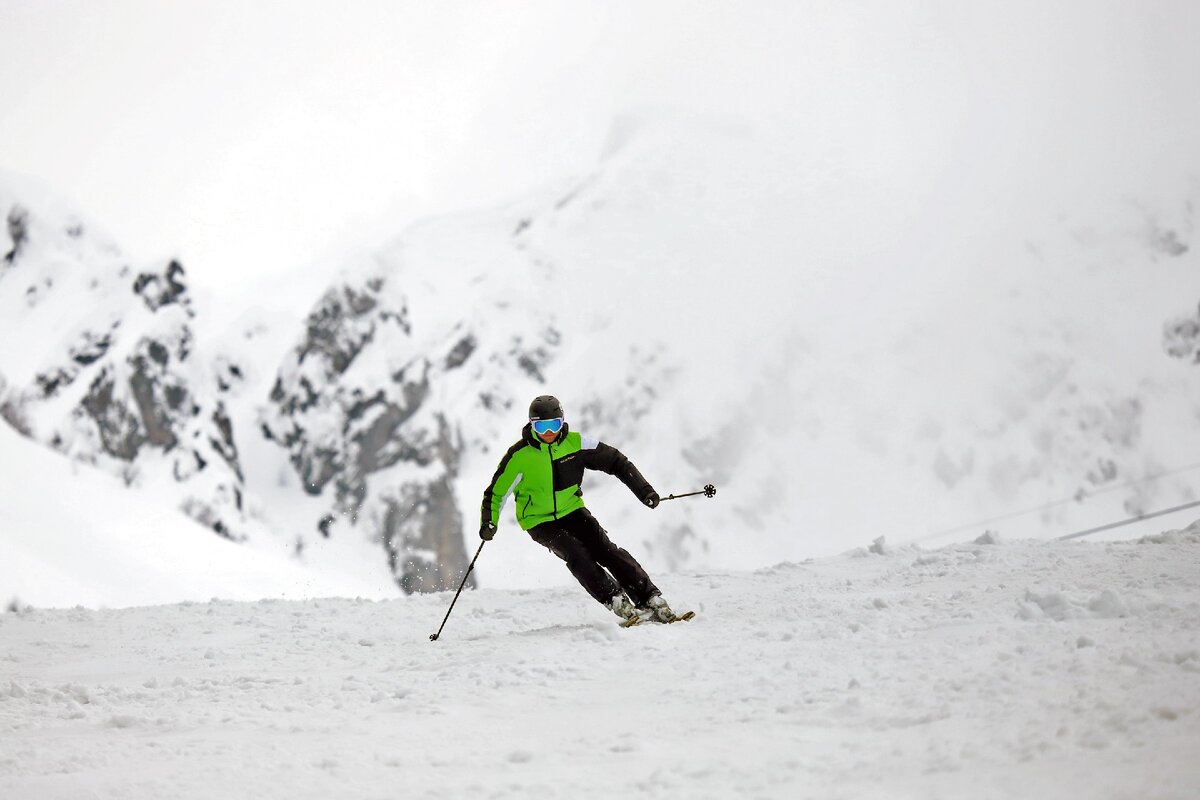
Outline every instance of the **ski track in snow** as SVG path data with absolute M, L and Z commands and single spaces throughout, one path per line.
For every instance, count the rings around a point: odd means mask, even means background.
M 623 629 L 578 589 L 465 592 L 438 642 L 429 642 L 452 596 L 448 593 L 379 602 L 348 599 L 205 603 L 109 610 L 33 610 L 0 616 L 0 798 L 424 798 L 627 797 L 684 798 L 1189 798 L 1200 786 L 1200 525 L 1144 543 L 1007 543 L 858 553 L 753 572 L 658 576 L 677 610 L 698 610 L 692 623 Z

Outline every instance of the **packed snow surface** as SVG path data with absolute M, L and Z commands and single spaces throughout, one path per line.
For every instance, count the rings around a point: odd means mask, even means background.
M 655 576 L 677 609 L 698 611 L 691 623 L 625 629 L 577 588 L 469 591 L 462 596 L 439 641 L 429 642 L 451 599 L 447 593 L 388 600 L 224 601 L 114 610 L 26 610 L 0 616 L 0 798 L 414 798 L 641 797 L 668 798 L 1193 798 L 1200 779 L 1200 528 L 1199 524 L 1134 543 L 1053 543 L 990 538 L 935 550 L 877 544 L 842 556 L 743 573 L 713 572 Z

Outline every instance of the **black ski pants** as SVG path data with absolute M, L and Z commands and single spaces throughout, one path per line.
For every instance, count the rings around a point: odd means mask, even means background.
M 649 598 L 659 592 L 644 569 L 630 553 L 611 542 L 606 532 L 586 508 L 581 508 L 559 519 L 545 522 L 528 530 L 534 541 L 544 546 L 564 561 L 573 575 L 592 597 L 606 605 L 618 591 L 623 590 L 635 606 L 644 605 Z

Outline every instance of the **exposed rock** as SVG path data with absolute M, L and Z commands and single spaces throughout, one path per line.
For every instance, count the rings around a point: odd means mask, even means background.
M 28 211 L 22 205 L 14 205 L 10 210 L 7 217 L 7 232 L 12 244 L 9 252 L 5 255 L 4 260 L 9 264 L 14 263 L 19 256 L 28 236 Z
M 180 302 L 185 296 L 186 288 L 182 281 L 184 274 L 183 266 L 178 261 L 171 261 L 163 274 L 141 273 L 135 281 L 133 291 L 141 297 L 150 311 L 156 311 L 164 306 Z
M 1181 257 L 1189 251 L 1189 247 L 1181 238 L 1178 232 L 1170 228 L 1165 227 L 1155 222 L 1151 222 L 1147 234 L 1148 243 L 1153 252 L 1175 258 Z
M 542 381 L 561 339 L 551 313 L 532 319 L 514 313 L 517 324 L 505 323 L 506 335 L 485 340 L 464 320 L 431 320 L 430 329 L 416 331 L 410 317 L 403 264 L 383 257 L 372 261 L 364 278 L 348 278 L 324 295 L 306 319 L 303 336 L 280 369 L 270 395 L 270 404 L 261 421 L 265 436 L 288 450 L 290 461 L 308 494 L 328 498 L 328 507 L 311 521 L 311 535 L 336 539 L 350 528 L 363 529 L 380 546 L 398 586 L 408 593 L 456 588 L 468 563 L 463 531 L 476 527 L 459 505 L 456 485 L 466 449 L 460 429 L 462 419 L 480 420 L 512 409 L 514 389 L 534 385 L 520 380 Z
M 146 438 L 138 425 L 137 416 L 123 403 L 115 401 L 116 382 L 106 368 L 95 379 L 81 405 L 96 425 L 104 451 L 112 457 L 125 461 L 133 461 Z
M 17 402 L 9 394 L 6 380 L 0 374 L 0 419 L 2 419 L 23 435 L 29 437 L 31 433 L 28 422 L 20 411 Z
M 408 593 L 437 591 L 458 586 L 465 568 L 465 553 L 460 536 L 448 536 L 447 531 L 461 531 L 462 519 L 454 500 L 451 475 L 447 474 L 430 483 L 409 483 L 402 486 L 396 497 L 384 497 L 383 502 L 385 510 L 380 531 L 393 573 L 401 589 Z M 474 580 L 469 580 L 467 585 L 474 586 Z
M 327 293 L 318 306 L 308 317 L 305 340 L 298 354 L 298 361 L 302 364 L 306 359 L 316 356 L 324 357 L 330 375 L 340 375 L 346 371 L 362 349 L 375 337 L 376 325 L 394 323 L 408 333 L 407 309 L 402 307 L 394 312 L 371 313 L 378 308 L 378 293 L 383 281 L 374 279 L 362 292 L 346 284 Z
M 461 515 L 455 505 L 453 487 L 462 445 L 444 416 L 430 406 L 429 397 L 433 374 L 462 366 L 475 347 L 473 335 L 460 336 L 437 368 L 429 357 L 416 356 L 394 370 L 353 369 L 369 347 L 373 357 L 395 362 L 414 350 L 405 298 L 386 292 L 384 279 L 374 276 L 357 288 L 346 283 L 326 293 L 306 321 L 305 334 L 275 381 L 262 427 L 267 438 L 284 446 L 306 492 L 317 497 L 332 489 L 331 508 L 313 523 L 322 538 L 334 536 L 336 519 L 370 527 L 371 536 L 382 546 L 398 585 L 406 592 L 447 589 L 458 581 L 465 563 Z M 381 473 L 399 470 L 408 478 L 381 481 Z
M 476 349 L 479 344 L 473 335 L 468 335 L 464 337 L 454 346 L 446 357 L 444 364 L 447 370 L 455 369 L 462 366 Z
M 1200 309 L 1194 315 L 1181 317 L 1167 322 L 1164 326 L 1164 349 L 1169 356 L 1200 364 Z

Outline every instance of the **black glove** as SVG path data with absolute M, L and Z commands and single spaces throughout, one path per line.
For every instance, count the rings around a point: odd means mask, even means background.
M 496 525 L 489 523 L 485 523 L 481 525 L 479 533 L 481 539 L 488 541 L 492 540 L 497 530 Z
M 660 497 L 657 492 L 652 489 L 650 489 L 647 493 L 642 496 L 642 502 L 648 507 L 652 509 L 656 508 L 660 502 Z

